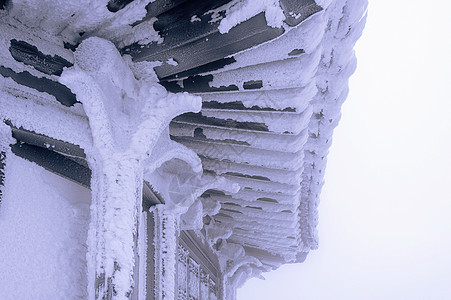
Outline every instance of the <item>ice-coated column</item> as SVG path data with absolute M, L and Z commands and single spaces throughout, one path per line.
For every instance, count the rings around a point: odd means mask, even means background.
M 149 210 L 153 214 L 154 220 L 154 228 L 155 232 L 154 237 L 155 254 L 154 252 L 155 266 L 155 300 L 171 300 L 176 299 L 175 290 L 176 292 L 176 273 L 177 251 L 179 233 L 180 229 L 179 225 L 180 217 L 179 213 L 170 209 L 165 205 L 156 205 Z
M 85 150 L 92 173 L 91 184 L 92 196 L 90 229 L 88 235 L 88 285 L 89 299 L 129 299 L 133 289 L 133 276 L 136 242 L 136 229 L 139 225 L 139 219 L 142 200 L 143 165 L 146 158 L 150 157 L 160 136 L 164 132 L 172 118 L 184 112 L 198 112 L 201 107 L 201 99 L 186 93 L 170 94 L 158 83 L 151 64 L 146 62 L 134 64 L 127 58 L 122 58 L 113 43 L 99 38 L 89 38 L 81 43 L 75 53 L 75 66 L 65 70 L 61 76 L 60 81 L 71 89 L 82 103 L 89 120 L 93 143 L 93 147 Z M 164 219 L 168 225 L 172 222 L 169 214 Z M 172 299 L 169 295 L 163 299 Z M 168 278 L 171 274 L 165 273 Z

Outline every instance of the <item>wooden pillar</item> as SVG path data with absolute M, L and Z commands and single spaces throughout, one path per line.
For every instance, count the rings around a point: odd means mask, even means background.
M 98 38 L 89 38 L 80 44 L 75 53 L 74 67 L 63 71 L 59 81 L 73 91 L 82 104 L 89 121 L 93 144 L 91 149 L 85 149 L 87 160 L 92 171 L 91 186 L 92 193 L 91 220 L 88 236 L 88 287 L 90 300 L 127 300 L 133 297 L 134 271 L 137 242 L 137 228 L 140 224 L 143 188 L 143 170 L 145 160 L 150 157 L 160 136 L 167 133 L 167 128 L 171 119 L 182 113 L 201 110 L 201 99 L 187 94 L 169 94 L 158 82 L 151 65 L 144 63 L 136 65 L 122 58 L 116 48 L 111 42 Z M 160 234 L 168 237 L 168 244 L 162 244 L 161 253 L 170 253 L 172 245 L 172 233 L 176 233 L 178 225 L 173 216 L 162 208 L 157 214 L 164 227 Z M 163 254 L 163 271 L 166 265 L 172 265 L 173 258 Z M 164 290 L 162 299 L 173 299 L 173 292 Z M 165 282 L 171 282 L 173 274 L 164 273 Z
M 162 204 L 152 207 L 150 211 L 153 215 L 154 223 L 154 248 L 155 288 L 154 292 L 155 296 L 155 300 L 172 300 L 176 299 L 176 273 L 177 251 L 179 232 L 180 234 L 179 223 L 180 215 Z

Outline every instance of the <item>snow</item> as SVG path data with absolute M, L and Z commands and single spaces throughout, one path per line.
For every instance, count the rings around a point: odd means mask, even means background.
M 282 27 L 285 17 L 278 0 L 262 0 L 258 1 L 246 0 L 235 0 L 216 10 L 219 11 L 226 7 L 225 18 L 222 19 L 218 27 L 220 33 L 224 34 L 237 25 L 257 15 L 262 12 L 264 12 L 268 26 L 275 27 Z
M 285 26 L 285 33 L 275 39 L 255 46 L 249 49 L 244 50 L 238 53 L 233 55 L 235 62 L 213 73 L 217 73 L 232 69 L 236 69 L 248 66 L 255 65 L 292 58 L 297 56 L 290 56 L 289 53 L 295 49 L 302 49 L 306 53 L 312 53 L 322 41 L 327 24 L 329 20 L 328 15 L 323 12 L 325 11 L 321 11 L 314 14 L 299 24 L 295 27 L 291 27 Z
M 147 1 L 134 1 L 114 16 L 106 10 L 106 1 L 88 1 L 86 14 L 79 14 L 80 5 L 66 6 L 46 1 L 39 7 L 33 2 L 17 0 L 12 10 L 13 15 L 51 32 L 58 30 L 64 38 L 74 42 L 80 40 L 79 31 L 86 31 L 73 59 L 67 50 L 60 50 L 61 38 L 50 42 L 28 37 L 18 29 L 8 25 L 1 26 L 8 37 L 19 37 L 44 45 L 43 52 L 50 55 L 57 54 L 74 62 L 74 67 L 65 70 L 59 80 L 73 91 L 83 106 L 56 109 L 51 96 L 18 85 L 9 78 L 0 78 L 2 96 L 0 118 L 11 120 L 15 125 L 80 145 L 85 149 L 92 174 L 92 201 L 90 209 L 74 200 L 65 205 L 63 192 L 53 190 L 49 185 L 64 187 L 64 183 L 48 180 L 41 169 L 14 157 L 8 161 L 6 199 L 0 211 L 0 239 L 8 242 L 0 251 L 27 244 L 27 239 L 37 247 L 21 247 L 0 259 L 0 269 L 10 270 L 15 266 L 8 261 L 23 260 L 17 270 L 0 276 L 39 274 L 43 268 L 51 268 L 44 277 L 46 289 L 37 289 L 38 281 L 25 279 L 38 298 L 45 298 L 58 287 L 57 296 L 62 299 L 75 295 L 80 298 L 94 298 L 95 282 L 104 275 L 104 282 L 100 282 L 100 295 L 108 292 L 109 278 L 117 294 L 114 299 L 126 299 L 133 285 L 135 235 L 137 226 L 144 226 L 138 209 L 141 205 L 142 183 L 145 177 L 166 201 L 166 205 L 155 208 L 160 232 L 155 242 L 159 248 L 162 268 L 159 292 L 173 299 L 175 266 L 176 236 L 180 229 L 201 229 L 203 216 L 218 214 L 220 201 L 224 208 L 237 203 L 253 203 L 273 192 L 281 205 L 276 207 L 272 202 L 261 203 L 261 211 L 244 207 L 238 212 L 231 210 L 232 220 L 211 221 L 206 228 L 207 239 L 210 245 L 223 241 L 219 254 L 229 296 L 236 286 L 265 269 L 258 260 L 246 254 L 242 246 L 246 240 L 235 227 L 237 223 L 249 229 L 266 229 L 254 241 L 260 248 L 293 262 L 297 253 L 289 252 L 280 253 L 265 233 L 279 232 L 281 237 L 296 234 L 295 241 L 281 239 L 280 245 L 298 245 L 298 251 L 307 251 L 317 246 L 316 232 L 318 196 L 321 190 L 327 153 L 333 129 L 340 117 L 340 106 L 347 94 L 347 79 L 356 67 L 352 48 L 362 29 L 364 8 L 359 1 L 317 1 L 325 10 L 270 43 L 260 45 L 236 55 L 236 62 L 215 74 L 211 87 L 239 83 L 240 91 L 235 97 L 247 107 L 262 106 L 278 109 L 290 106 L 297 111 L 291 116 L 300 122 L 280 122 L 277 112 L 259 113 L 272 133 L 290 132 L 299 135 L 296 146 L 305 147 L 298 153 L 282 153 L 270 161 L 266 158 L 281 146 L 268 138 L 250 150 L 244 146 L 235 146 L 239 153 L 222 153 L 225 145 L 206 146 L 200 142 L 191 146 L 200 154 L 213 151 L 223 160 L 252 164 L 259 168 L 274 168 L 278 170 L 267 174 L 275 183 L 271 185 L 252 183 L 253 190 L 240 189 L 222 177 L 213 178 L 203 175 L 200 160 L 193 151 L 170 140 L 168 126 L 171 119 L 184 112 L 198 112 L 201 108 L 201 98 L 187 94 L 170 94 L 159 84 L 153 69 L 159 62 L 133 63 L 128 56 L 121 57 L 116 48 L 137 42 L 141 44 L 162 40 L 153 29 L 154 18 L 132 27 L 128 25 L 145 17 Z M 284 16 L 278 0 L 236 0 L 210 12 L 213 23 L 218 21 L 221 34 L 264 11 L 268 26 L 283 27 Z M 12 60 L 8 52 L 9 40 L 2 37 L 0 45 L 1 61 L 7 61 L 12 69 L 43 76 L 30 67 Z M 254 121 L 253 113 L 240 114 L 205 110 L 203 115 L 247 122 Z M 211 187 L 234 194 L 226 205 L 221 198 L 197 199 L 203 192 Z M 62 20 L 71 19 L 68 26 L 63 28 L 45 16 L 38 16 L 45 6 Z M 302 184 L 298 189 L 290 190 L 283 185 L 285 176 L 301 172 L 304 177 L 291 179 Z M 251 78 L 261 80 L 265 89 L 243 92 L 242 84 Z M 31 262 L 24 257 L 34 257 L 35 248 L 49 255 L 47 266 L 44 261 Z M 232 93 L 205 94 L 205 98 L 225 103 Z M 203 133 L 213 140 L 223 134 L 218 128 Z M 73 268 L 79 268 L 84 275 L 88 264 L 88 278 L 74 278 Z M 274 102 L 269 95 L 282 91 L 284 98 Z M 7 278 L 15 283 L 1 289 L 14 289 L 21 280 Z M 10 135 L 7 126 L 3 126 L 0 138 Z M 305 51 L 295 57 L 288 55 L 294 49 Z M 243 167 L 229 163 L 222 171 Z M 277 213 L 290 208 L 291 218 Z M 15 101 L 16 97 L 33 98 L 30 102 Z M 62 259 L 61 270 L 52 269 L 58 264 L 55 258 Z M 18 220 L 26 216 L 26 222 L 14 227 Z M 177 62 L 171 58 L 164 63 L 175 66 Z M 41 37 L 40 29 L 33 29 L 32 33 Z M 49 249 L 49 239 L 58 246 Z M 79 245 L 83 246 L 80 251 L 70 252 Z M 296 163 L 291 160 L 294 154 L 298 155 Z M 191 22 L 199 21 L 197 16 L 192 16 Z M 18 172 L 28 167 L 32 172 Z M 25 238 L 13 241 L 15 235 Z M 76 235 L 71 241 L 69 231 Z M 35 191 L 44 188 L 37 197 Z M 279 191 L 290 195 L 276 195 Z M 37 231 L 45 238 L 42 242 Z M 65 251 L 70 254 L 60 258 Z M 86 225 L 90 219 L 89 231 Z
M 163 38 L 155 31 L 153 25 L 157 20 L 156 18 L 151 18 L 151 19 L 143 22 L 132 28 L 130 33 L 124 35 L 117 44 L 118 44 L 118 47 L 122 47 L 138 42 L 138 44 L 143 45 L 148 44 L 155 41 L 159 44 L 163 43 Z
M 171 145 L 175 142 L 166 141 L 162 144 L 162 135 L 168 136 L 167 126 L 173 117 L 186 111 L 200 111 L 200 98 L 186 94 L 170 94 L 156 82 L 156 77 L 149 63 L 141 63 L 135 68 L 130 59 L 121 57 L 112 43 L 99 38 L 89 38 L 80 45 L 75 54 L 75 66 L 63 72 L 60 81 L 70 87 L 82 103 L 88 117 L 93 139 L 93 147 L 86 150 L 88 162 L 93 173 L 91 183 L 93 198 L 88 244 L 90 251 L 88 258 L 88 265 L 96 267 L 89 270 L 89 290 L 94 292 L 94 283 L 97 277 L 103 274 L 105 278 L 112 278 L 112 285 L 117 293 L 116 299 L 125 299 L 133 284 L 132 276 L 134 264 L 133 245 L 133 234 L 140 221 L 136 214 L 136 207 L 140 207 L 145 158 L 152 156 L 155 145 Z M 195 172 L 184 177 L 167 180 L 165 197 L 166 204 L 164 209 L 168 211 L 161 220 L 168 220 L 164 230 L 169 230 L 167 226 L 176 226 L 172 231 L 161 233 L 167 237 L 178 230 L 179 219 L 205 190 L 213 187 L 236 192 L 238 187 L 220 178 L 199 177 Z M 197 219 L 192 226 L 197 228 L 202 217 L 200 200 L 187 215 L 194 215 Z M 165 253 L 162 259 L 169 269 L 174 259 Z M 175 248 L 170 239 L 162 242 L 162 248 Z M 163 175 L 178 171 L 170 169 L 171 164 L 164 165 L 160 157 L 160 166 L 169 167 Z M 166 270 L 162 280 L 171 284 L 170 271 Z M 100 293 L 108 293 L 106 284 L 101 289 Z M 195 165 L 194 171 L 199 169 L 200 163 L 198 158 L 199 163 Z M 163 292 L 168 292 L 168 288 L 164 287 Z
M 356 0 L 342 0 L 336 1 L 327 8 L 325 12 L 329 15 L 330 21 L 324 35 L 321 59 L 316 76 L 316 81 L 320 92 L 311 100 L 314 114 L 323 113 L 322 121 L 312 119 L 309 125 L 309 133 L 310 137 L 305 147 L 306 149 L 305 178 L 302 183 L 302 201 L 300 207 L 302 209 L 300 225 L 304 243 L 308 247 L 315 250 L 318 246 L 318 239 L 316 227 L 318 220 L 318 214 L 319 194 L 324 183 L 323 179 L 327 153 L 329 148 L 334 127 L 339 123 L 341 105 L 347 97 L 348 89 L 348 79 L 356 69 L 356 58 L 352 49 L 356 41 L 361 35 L 365 21 L 366 1 Z M 309 158 L 308 151 L 313 151 L 314 157 Z M 324 120 L 333 120 L 328 122 Z
M 193 15 L 190 20 L 191 23 L 197 22 L 202 20 L 196 15 Z
M 316 4 L 324 8 L 326 8 L 334 1 L 332 0 L 315 0 Z
M 48 78 L 54 81 L 58 76 L 45 74 L 26 64 L 16 61 L 12 56 L 10 52 L 11 40 L 22 41 L 27 42 L 27 43 L 38 47 L 39 51 L 45 55 L 53 56 L 57 55 L 69 62 L 73 62 L 73 56 L 70 50 L 66 49 L 53 39 L 44 35 L 40 38 L 30 34 L 29 29 L 21 28 L 12 24 L 6 24 L 2 22 L 9 20 L 8 19 L 4 20 L 0 16 L 0 30 L 2 33 L 0 37 L 0 58 L 3 66 L 11 69 L 18 73 L 25 71 L 38 78 Z M 33 33 L 38 34 L 41 33 L 39 29 L 35 29 Z
M 9 145 L 14 143 L 16 141 L 12 138 L 11 133 L 11 129 L 9 126 L 2 122 L 0 122 L 0 151 L 6 152 L 4 151 L 9 151 Z
M 178 64 L 178 62 L 172 58 L 169 59 L 165 62 L 170 65 L 177 66 Z
M 36 165 L 13 155 L 9 155 L 6 170 L 6 182 L 3 201 L 0 211 L 0 259 L 0 298 L 5 300 L 28 299 L 86 299 L 86 249 L 87 225 L 89 221 L 89 210 L 90 194 L 88 190 L 76 184 L 51 173 Z
M 79 103 L 69 107 L 60 105 L 53 95 L 20 85 L 10 78 L 0 77 L 0 91 L 1 95 L 0 100 L 0 120 L 10 120 L 13 125 L 17 127 L 21 126 L 28 129 L 60 140 L 69 141 L 84 148 L 89 147 L 91 142 L 89 136 L 89 129 L 83 109 Z M 43 74 L 32 67 L 24 64 L 13 59 L 9 51 L 10 44 L 10 40 L 14 39 L 26 42 L 37 47 L 43 54 L 52 56 L 57 55 L 72 63 L 73 57 L 72 52 L 64 48 L 55 41 L 49 38 L 38 29 L 25 29 L 23 24 L 4 24 L 3 21 L 10 21 L 6 18 L 0 20 L 0 58 L 3 66 L 11 69 L 16 72 L 21 72 L 25 71 L 39 78 L 44 77 L 52 80 L 56 80 L 57 76 Z M 77 131 L 72 129 L 77 127 Z M 19 97 L 21 101 L 17 101 Z

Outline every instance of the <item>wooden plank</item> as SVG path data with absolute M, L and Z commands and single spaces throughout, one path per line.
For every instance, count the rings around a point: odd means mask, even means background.
M 154 69 L 160 78 L 173 79 L 174 75 L 194 69 L 217 61 L 241 51 L 275 38 L 285 31 L 281 28 L 274 28 L 267 26 L 264 12 L 234 27 L 226 34 L 220 34 L 217 28 L 220 22 L 210 22 L 212 13 L 207 11 L 229 2 L 228 0 L 214 1 L 192 1 L 177 3 L 169 1 L 157 1 L 148 5 L 162 8 L 166 4 L 172 8 L 158 15 L 159 9 L 151 15 L 157 17 L 154 27 L 164 39 L 163 43 L 152 42 L 146 45 L 133 44 L 122 49 L 123 53 L 130 54 L 135 61 L 147 60 L 165 62 L 172 58 L 177 64 L 164 63 Z M 285 23 L 291 26 L 295 26 L 314 14 L 323 9 L 312 0 L 280 0 L 286 18 Z M 224 17 L 226 12 L 222 11 L 219 16 Z M 180 74 L 179 77 L 187 76 L 187 74 Z M 194 70 L 189 75 L 196 74 Z
M 213 80 L 213 75 L 209 75 L 201 76 L 197 75 L 195 76 L 191 76 L 183 80 L 183 87 L 180 86 L 177 81 L 160 81 L 160 84 L 166 88 L 170 92 L 176 93 L 183 92 L 199 93 L 202 92 L 214 92 L 233 91 L 237 91 L 240 89 L 235 85 L 224 86 L 218 87 L 212 87 L 208 84 Z
M 48 170 L 56 174 L 76 182 L 90 189 L 91 171 L 84 160 L 86 156 L 83 149 L 76 145 L 66 142 L 58 140 L 20 128 L 17 128 L 11 125 L 12 135 L 19 142 L 20 146 L 16 145 L 13 146 L 15 154 L 28 160 L 36 163 Z M 157 195 L 148 182 L 144 181 L 143 188 L 143 210 L 147 210 L 154 205 L 164 203 L 159 195 Z M 4 175 L 3 170 L 6 153 L 0 151 L 0 187 L 2 184 Z M 1 190 L 0 192 L 0 200 L 1 198 Z
M 36 163 L 49 171 L 59 175 L 65 178 L 80 184 L 87 188 L 90 188 L 91 171 L 90 169 L 56 152 L 36 146 L 23 143 L 17 143 L 10 147 L 12 151 L 15 155 Z
M 64 67 L 71 67 L 73 64 L 61 57 L 57 55 L 53 56 L 49 55 L 46 55 L 38 50 L 38 48 L 26 42 L 13 39 L 10 42 L 9 50 L 13 58 L 17 61 L 33 67 L 37 70 L 43 73 L 50 75 L 55 75 L 59 76 L 62 72 Z
M 140 21 L 134 23 L 133 26 L 135 26 L 154 17 L 156 17 L 182 4 L 183 3 L 189 1 L 187 0 L 160 0 L 149 3 L 146 7 L 147 13 L 145 17 Z
M 57 101 L 66 106 L 71 106 L 77 103 L 76 96 L 72 93 L 70 89 L 58 82 L 51 80 L 47 78 L 39 78 L 34 76 L 26 71 L 21 72 L 17 73 L 11 69 L 0 65 L 0 75 L 6 78 L 10 78 L 14 80 L 18 84 L 26 86 L 36 90 L 40 92 L 45 92 L 55 97 Z
M 189 1 L 183 1 L 171 9 L 157 16 L 158 20 L 154 24 L 154 28 L 164 36 L 171 32 L 174 32 L 178 30 L 187 30 L 186 26 L 207 22 L 212 19 L 210 17 L 212 13 L 206 13 L 209 11 L 217 8 L 231 1 L 231 0 L 194 0 Z M 192 16 L 196 16 L 202 21 L 191 22 Z M 212 28 L 218 26 L 211 23 L 212 24 Z M 205 23 L 201 26 L 204 27 Z
M 180 78 L 192 77 L 198 74 L 206 73 L 221 69 L 222 68 L 228 65 L 235 63 L 236 61 L 234 57 L 226 57 L 203 65 L 198 67 L 193 68 L 186 71 L 181 72 L 161 79 L 163 81 L 167 81 L 176 80 Z
M 15 139 L 25 143 L 43 148 L 45 148 L 64 154 L 68 156 L 76 157 L 84 159 L 86 156 L 84 150 L 77 145 L 51 138 L 44 135 L 38 134 L 34 132 L 12 126 L 12 135 Z
M 228 119 L 227 120 L 213 117 L 208 117 L 204 116 L 200 113 L 186 113 L 177 117 L 173 120 L 184 123 L 204 125 L 223 127 L 240 129 L 260 131 L 268 132 L 269 130 L 266 124 L 262 123 L 254 122 L 242 122 L 234 120 Z
M 217 28 L 218 23 L 208 23 L 209 17 L 208 15 L 202 17 L 200 22 L 194 22 L 184 19 L 162 31 L 165 42 L 160 44 L 154 42 L 143 46 L 136 43 L 122 49 L 123 53 L 131 55 L 135 61 L 142 61 L 144 60 L 165 62 L 172 58 L 176 63 L 176 65 L 166 63 L 154 69 L 159 77 L 163 78 L 214 62 L 230 55 L 249 48 L 274 38 L 280 35 L 284 32 L 283 28 L 274 28 L 267 26 L 265 17 L 263 12 L 231 29 L 228 34 L 220 34 Z

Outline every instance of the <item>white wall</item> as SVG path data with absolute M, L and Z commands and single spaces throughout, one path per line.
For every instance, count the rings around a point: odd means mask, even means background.
M 0 210 L 0 299 L 4 300 L 33 299 L 57 300 L 62 299 L 86 299 L 86 240 L 89 217 L 90 192 L 81 186 L 51 173 L 36 165 L 10 154 L 7 162 L 4 195 Z

